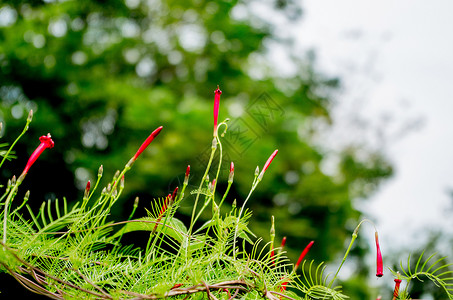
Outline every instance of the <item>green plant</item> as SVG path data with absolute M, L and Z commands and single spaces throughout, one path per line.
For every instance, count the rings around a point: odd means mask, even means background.
M 219 128 L 224 127 L 227 131 L 227 120 L 218 124 L 217 120 L 221 90 L 215 90 L 214 115 L 214 130 L 210 157 L 204 174 L 197 188 L 189 192 L 195 196 L 195 202 L 188 227 L 177 216 L 177 211 L 184 199 L 190 176 L 190 166 L 187 167 L 182 187 L 176 187 L 173 193 L 151 202 L 147 210 L 149 216 L 133 219 L 138 205 L 137 198 L 128 220 L 114 221 L 109 218 L 111 210 L 123 192 L 127 174 L 138 158 L 163 129 L 159 127 L 152 132 L 135 154 L 99 193 L 99 186 L 103 173 L 103 167 L 99 167 L 97 179 L 93 187 L 88 181 L 82 200 L 69 207 L 66 199 L 44 202 L 37 213 L 27 204 L 31 192 L 26 193 L 20 204 L 13 206 L 17 191 L 32 165 L 45 149 L 54 147 L 50 135 L 40 137 L 41 143 L 32 154 L 21 175 L 10 179 L 0 200 L 2 207 L 0 211 L 2 240 L 0 247 L 0 270 L 10 274 L 26 288 L 34 292 L 55 299 L 156 299 L 164 298 L 185 299 L 200 299 L 206 296 L 210 299 L 256 298 L 279 299 L 285 298 L 324 299 L 347 299 L 335 282 L 338 274 L 357 236 L 358 230 L 363 221 L 357 226 L 343 260 L 331 281 L 324 275 L 325 267 L 324 262 L 315 266 L 314 261 L 302 264 L 302 277 L 296 273 L 298 267 L 313 244 L 309 243 L 293 268 L 283 250 L 284 241 L 279 249 L 274 247 L 275 230 L 273 217 L 269 243 L 264 243 L 262 238 L 256 238 L 248 227 L 252 214 L 246 207 L 246 203 L 263 178 L 265 172 L 279 151 L 274 151 L 261 170 L 257 166 L 248 195 L 239 209 L 233 201 L 233 206 L 225 208 L 225 201 L 234 179 L 234 164 L 231 162 L 227 188 L 221 197 L 217 197 L 223 151 Z M 430 273 L 432 266 L 422 273 L 441 285 L 450 297 L 448 278 L 438 279 L 448 273 L 437 274 L 443 268 L 437 268 Z M 147 240 L 145 247 L 122 243 L 124 236 L 145 231 Z M 419 276 L 424 269 L 426 263 L 418 270 L 420 258 L 414 272 L 404 272 L 408 281 Z M 376 234 L 378 276 L 382 276 L 382 259 Z M 10 158 L 17 139 L 6 152 L 2 152 L 3 160 Z M 210 219 L 203 224 L 199 224 L 200 215 L 210 213 Z M 32 118 L 31 112 L 26 125 L 19 138 L 27 131 Z M 214 168 L 215 178 L 209 179 L 208 172 Z M 219 154 L 216 169 L 214 158 L 218 150 Z

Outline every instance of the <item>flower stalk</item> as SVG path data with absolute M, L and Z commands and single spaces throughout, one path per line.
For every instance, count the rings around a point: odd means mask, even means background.
M 44 151 L 46 149 L 54 147 L 54 143 L 49 133 L 47 136 L 43 136 L 39 137 L 40 143 L 31 155 L 22 173 L 16 181 L 15 175 L 11 181 L 12 187 L 5 202 L 4 208 L 3 231 L 3 244 L 6 244 L 7 236 L 7 219 L 9 212 L 9 205 L 12 200 L 16 194 L 19 187 L 31 167 L 38 158 Z M 28 124 L 31 122 L 32 112 L 31 110 L 28 120 L 27 118 L 27 123 L 26 127 L 28 130 Z

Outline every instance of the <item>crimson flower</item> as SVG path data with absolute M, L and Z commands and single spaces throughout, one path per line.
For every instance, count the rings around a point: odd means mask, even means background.
M 297 269 L 300 264 L 310 249 L 314 243 L 314 241 L 311 241 L 305 248 L 300 255 L 298 260 L 294 268 L 295 269 Z
M 265 172 L 271 163 L 273 159 L 274 159 L 278 152 L 278 149 L 274 151 L 268 159 L 265 164 L 260 174 L 259 175 L 258 179 L 260 180 L 262 179 Z
M 213 112 L 214 122 L 214 137 L 218 136 L 217 135 L 218 118 L 219 108 L 220 96 L 222 93 L 222 92 L 219 88 L 219 86 L 217 86 L 217 89 L 213 92 L 215 93 L 214 106 Z
M 375 233 L 375 237 L 377 253 L 377 261 L 376 263 L 377 267 L 376 276 L 378 277 L 382 277 L 383 275 L 383 262 L 382 255 L 380 249 L 377 230 Z
M 185 173 L 184 184 L 187 185 L 188 183 L 190 172 L 190 165 L 188 165 Z
M 47 136 L 41 136 L 39 139 L 41 143 L 40 144 L 34 151 L 31 155 L 23 171 L 21 176 L 25 176 L 28 172 L 30 168 L 37 159 L 43 152 L 44 150 L 49 148 L 49 149 L 54 147 L 54 143 L 52 139 L 51 138 L 50 133 L 48 133 Z
M 132 160 L 135 161 L 138 157 L 148 146 L 160 132 L 161 131 L 163 127 L 161 126 L 160 126 L 151 133 L 146 140 L 145 140 L 136 153 L 133 157 Z

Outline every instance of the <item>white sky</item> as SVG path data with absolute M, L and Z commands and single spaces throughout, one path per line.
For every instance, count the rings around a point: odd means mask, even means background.
M 359 117 L 380 128 L 387 142 L 384 146 L 386 153 L 395 166 L 395 176 L 385 183 L 364 209 L 371 216 L 377 219 L 383 251 L 406 246 L 415 241 L 419 243 L 426 237 L 423 228 L 443 228 L 452 232 L 453 202 L 447 191 L 453 187 L 453 1 L 445 0 L 426 1 L 422 0 L 383 0 L 379 1 L 327 0 L 307 0 L 302 2 L 305 15 L 299 25 L 291 28 L 291 33 L 297 36 L 300 49 L 315 49 L 317 57 L 317 69 L 338 76 L 343 80 L 344 88 L 338 99 L 338 107 L 335 115 L 340 128 L 347 128 L 353 121 L 345 119 L 351 113 L 358 113 Z M 420 119 L 423 125 L 403 135 L 397 133 Z M 338 132 L 339 137 L 346 134 Z

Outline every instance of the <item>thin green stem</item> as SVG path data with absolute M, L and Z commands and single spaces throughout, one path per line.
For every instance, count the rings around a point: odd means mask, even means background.
M 196 197 L 192 212 L 190 226 L 188 231 L 189 235 L 189 241 L 193 229 L 194 223 L 194 218 L 200 194 L 201 194 L 201 190 L 207 176 L 213 160 L 215 152 L 217 148 L 218 147 L 214 146 L 211 149 L 211 153 L 209 161 L 204 174 L 200 182 L 200 184 L 198 188 Z
M 235 260 L 236 256 L 236 251 L 235 246 L 237 237 L 238 229 L 239 222 L 244 209 L 246 204 L 248 201 L 251 195 L 255 189 L 257 185 L 260 181 L 255 176 L 254 183 L 253 181 L 252 187 L 240 210 L 237 218 L 235 232 L 234 231 L 233 248 L 233 257 Z
M 342 261 L 333 278 L 330 282 L 328 286 L 329 289 L 331 287 L 333 283 L 336 279 L 339 273 L 339 272 L 343 265 L 351 249 L 353 244 L 357 237 L 357 235 L 355 232 L 352 234 L 352 238 L 348 248 L 347 249 Z
M 9 204 L 17 193 L 18 186 L 20 185 L 23 179 L 22 175 L 21 175 L 14 185 L 9 193 L 7 198 L 5 202 L 4 210 L 3 229 L 3 244 L 6 244 L 7 236 L 7 221 L 9 213 Z
M 28 118 L 25 126 L 23 130 L 19 136 L 16 139 L 9 148 L 7 152 L 5 154 L 3 158 L 0 163 L 0 168 L 1 168 L 4 162 L 8 157 L 12 150 L 15 145 L 24 134 L 28 131 L 29 125 L 31 121 L 31 118 Z

